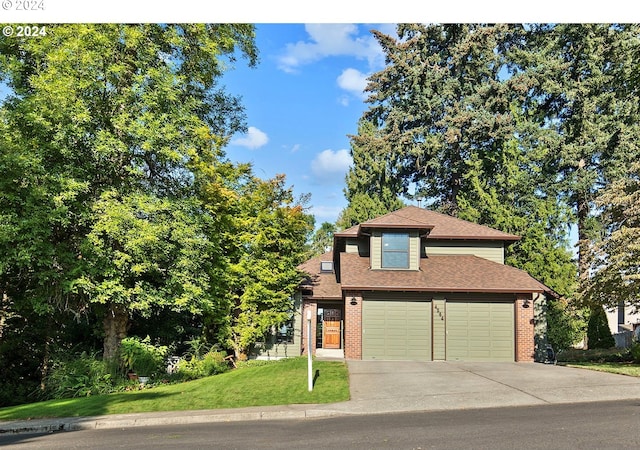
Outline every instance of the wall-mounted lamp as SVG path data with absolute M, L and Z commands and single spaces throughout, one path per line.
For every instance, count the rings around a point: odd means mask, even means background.
M 350 303 L 350 304 L 354 306 L 357 305 L 357 301 L 355 297 L 352 297 Z
M 529 308 L 530 306 L 530 301 L 527 299 L 525 299 L 523 304 L 522 307 L 525 308 Z

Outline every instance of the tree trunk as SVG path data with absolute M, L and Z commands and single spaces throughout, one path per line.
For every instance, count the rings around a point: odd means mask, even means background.
M 587 228 L 587 223 L 589 215 L 589 204 L 585 196 L 579 195 L 577 201 L 577 225 L 578 239 L 577 243 L 578 249 L 578 275 L 581 282 L 589 278 L 589 261 L 588 256 L 590 244 L 590 237 Z
M 118 356 L 118 351 L 121 341 L 126 337 L 129 321 L 128 312 L 124 306 L 111 304 L 108 308 L 103 321 L 103 328 L 105 333 L 103 347 L 103 360 L 108 361 Z

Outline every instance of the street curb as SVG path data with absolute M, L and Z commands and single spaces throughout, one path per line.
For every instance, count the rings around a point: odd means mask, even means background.
M 63 431 L 71 431 L 124 428 L 148 426 L 177 425 L 222 422 L 272 420 L 284 420 L 329 417 L 345 414 L 337 411 L 307 410 L 287 410 L 285 411 L 267 411 L 201 414 L 193 415 L 181 415 L 170 417 L 147 417 L 145 413 L 140 413 L 139 417 L 113 418 L 102 417 L 98 418 L 74 418 L 40 421 L 33 421 L 41 423 L 29 423 L 28 421 L 0 424 L 0 436 L 10 434 L 37 433 L 49 433 Z

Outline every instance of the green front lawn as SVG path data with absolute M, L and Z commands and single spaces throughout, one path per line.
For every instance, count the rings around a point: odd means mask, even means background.
M 264 365 L 245 367 L 221 374 L 185 383 L 152 387 L 136 391 L 81 398 L 53 400 L 4 408 L 0 408 L 0 420 L 7 420 L 35 418 L 94 416 L 100 415 L 165 411 L 233 408 L 243 407 L 292 404 L 329 403 L 349 400 L 348 370 L 344 362 L 313 361 L 313 369 L 316 379 L 313 391 L 308 393 L 307 357 L 299 357 L 271 362 Z
M 582 368 L 599 371 L 638 377 L 640 377 L 640 365 L 626 362 L 606 362 L 602 363 L 588 362 L 569 362 L 565 363 L 558 363 L 570 367 Z

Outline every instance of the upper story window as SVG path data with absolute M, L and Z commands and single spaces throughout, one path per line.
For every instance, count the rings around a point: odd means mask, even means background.
M 382 235 L 382 268 L 398 268 L 409 269 L 409 233 L 383 232 Z
M 333 262 L 331 261 L 321 261 L 321 272 L 333 272 Z

